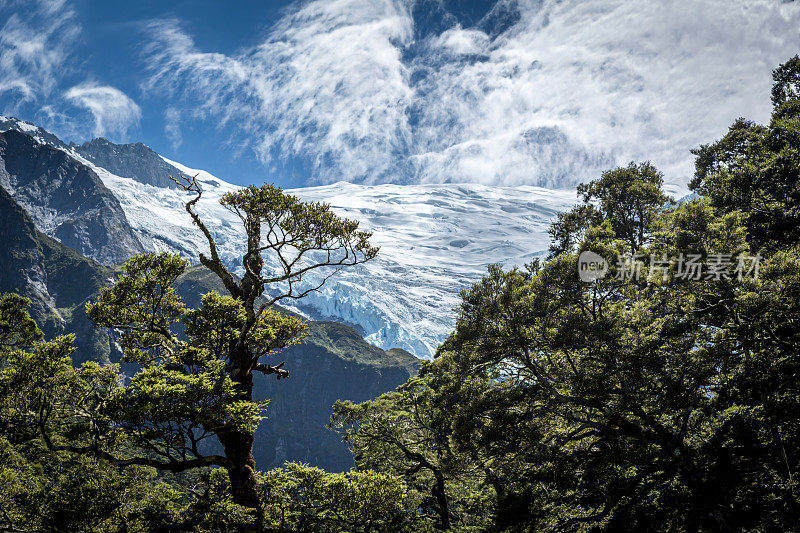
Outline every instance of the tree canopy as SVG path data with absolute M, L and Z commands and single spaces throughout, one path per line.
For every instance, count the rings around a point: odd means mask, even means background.
M 252 458 L 253 431 L 264 415 L 267 398 L 253 398 L 254 372 L 286 378 L 289 371 L 271 358 L 302 336 L 304 321 L 275 309 L 274 304 L 312 291 L 326 276 L 305 276 L 313 270 L 345 268 L 373 258 L 377 252 L 355 222 L 339 218 L 324 204 L 306 204 L 274 187 L 249 187 L 223 197 L 223 204 L 239 216 L 248 238 L 240 279 L 220 259 L 213 237 L 196 209 L 203 190 L 193 177 L 176 180 L 193 195 L 185 208 L 209 242 L 209 253 L 197 259 L 220 278 L 228 294 L 207 293 L 195 309 L 188 308 L 172 287 L 187 261 L 171 254 L 145 254 L 128 262 L 121 277 L 86 308 L 96 325 L 115 329 L 125 362 L 139 366 L 131 376 L 122 375 L 119 365 L 71 364 L 72 337 L 45 339 L 26 311 L 30 301 L 16 295 L 0 296 L 0 531 L 433 531 L 797 531 L 800 512 L 800 153 L 800 63 L 796 56 L 774 71 L 773 114 L 767 126 L 739 118 L 721 140 L 698 147 L 691 196 L 676 202 L 662 191 L 663 175 L 649 162 L 614 168 L 579 188 L 581 203 L 554 220 L 549 258 L 511 269 L 493 264 L 482 279 L 463 292 L 454 330 L 416 376 L 395 390 L 363 403 L 337 402 L 330 424 L 352 448 L 356 467 L 349 472 L 332 474 L 302 463 L 259 473 Z M 585 251 L 608 262 L 608 270 L 587 283 L 577 273 Z
M 797 57 L 775 70 L 772 119 L 766 127 L 739 118 L 721 140 L 698 148 L 692 196 L 676 203 L 662 192 L 662 176 L 649 162 L 612 169 L 579 189 L 582 203 L 557 218 L 550 231 L 553 242 L 548 260 L 509 270 L 493 265 L 483 279 L 464 292 L 455 330 L 416 379 L 370 403 L 337 405 L 332 422 L 353 447 L 358 464 L 405 478 L 431 527 L 456 530 L 531 531 L 796 531 L 799 513 L 800 427 L 800 236 L 796 219 L 800 203 L 800 110 Z M 608 275 L 587 283 L 578 277 L 579 254 L 590 251 L 609 261 Z M 641 276 L 625 274 L 634 267 Z

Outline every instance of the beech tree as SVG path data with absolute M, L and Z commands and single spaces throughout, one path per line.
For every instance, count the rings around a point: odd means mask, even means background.
M 138 464 L 175 472 L 206 466 L 224 467 L 229 473 L 233 503 L 252 509 L 260 509 L 253 448 L 254 433 L 267 401 L 253 398 L 253 376 L 255 372 L 287 379 L 289 372 L 282 363 L 268 364 L 267 357 L 300 340 L 305 324 L 302 320 L 280 314 L 272 306 L 286 299 L 298 299 L 321 287 L 337 270 L 373 259 L 379 250 L 369 244 L 370 233 L 358 230 L 358 223 L 335 215 L 325 203 L 305 203 L 273 186 L 251 186 L 224 195 L 219 202 L 241 219 L 248 245 L 242 259 L 243 275 L 238 279 L 221 260 L 214 237 L 196 207 L 204 192 L 195 178 L 181 176 L 175 181 L 194 196 L 184 207 L 207 240 L 209 253 L 199 255 L 199 262 L 219 277 L 228 294 L 206 293 L 197 309 L 188 309 L 171 286 L 187 266 L 187 261 L 173 254 L 144 254 L 129 261 L 116 285 L 103 290 L 98 300 L 87 305 L 87 313 L 96 325 L 117 329 L 124 360 L 142 366 L 126 386 L 99 391 L 99 409 L 92 410 L 99 440 L 121 431 L 128 446 L 123 454 L 102 453 L 105 460 L 124 465 Z M 220 443 L 223 454 L 211 453 L 214 438 Z M 276 267 L 267 273 L 263 262 L 266 255 Z M 309 283 L 308 274 L 319 269 L 327 269 Z M 100 441 L 87 446 L 102 450 Z
M 419 470 L 401 464 L 403 446 L 437 467 L 451 453 L 484 472 L 479 489 L 489 494 L 477 512 L 465 506 L 459 520 L 468 527 L 481 528 L 488 516 L 491 531 L 797 531 L 800 512 L 800 263 L 800 62 L 796 57 L 774 71 L 774 109 L 769 125 L 760 126 L 740 118 L 720 141 L 698 148 L 692 198 L 674 204 L 661 189 L 661 174 L 648 163 L 615 169 L 579 188 L 584 203 L 554 221 L 550 259 L 508 270 L 493 264 L 484 278 L 462 293 L 455 329 L 417 376 L 394 392 L 361 404 L 338 404 L 333 414 L 361 464 L 403 476 L 412 489 L 419 485 Z M 610 261 L 608 275 L 586 284 L 578 275 L 579 256 L 588 250 Z M 448 496 L 475 486 L 466 469 L 449 471 Z M 689 273 L 683 257 L 701 257 L 704 270 Z M 627 253 L 646 258 L 639 269 L 618 260 Z
M 583 202 L 571 210 L 558 215 L 548 232 L 552 239 L 549 258 L 553 259 L 561 253 L 572 252 L 584 237 L 587 229 L 602 224 L 605 220 L 618 237 L 625 240 L 631 253 L 640 249 L 647 241 L 651 235 L 659 213 L 672 199 L 662 192 L 663 175 L 649 162 L 637 164 L 632 162 L 627 165 L 603 172 L 599 179 L 578 186 L 577 191 Z

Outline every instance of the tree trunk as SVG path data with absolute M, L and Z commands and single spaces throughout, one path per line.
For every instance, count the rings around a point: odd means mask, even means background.
M 254 433 L 246 431 L 242 431 L 235 428 L 227 428 L 218 435 L 229 463 L 228 469 L 231 485 L 232 495 L 234 503 L 258 510 L 260 516 L 260 500 L 258 495 L 255 471 L 256 466 L 253 454 Z M 241 390 L 241 398 L 248 401 L 252 401 L 253 377 L 250 367 L 251 356 L 245 348 L 237 343 L 232 348 L 229 361 L 229 374 L 237 389 Z
M 231 484 L 232 495 L 234 503 L 251 508 L 260 509 L 260 501 L 258 496 L 255 472 L 255 461 L 252 452 L 254 437 L 252 433 L 237 431 L 231 431 L 219 435 L 219 439 L 223 445 L 226 457 L 229 462 L 228 470 Z
M 228 367 L 230 377 L 241 393 L 242 400 L 252 401 L 254 360 L 244 342 L 247 332 L 255 325 L 256 319 L 254 304 L 256 299 L 263 291 L 263 283 L 259 280 L 263 263 L 260 250 L 261 234 L 261 225 L 260 218 L 247 215 L 245 226 L 248 238 L 248 252 L 243 262 L 246 271 L 239 286 L 240 296 L 247 314 L 247 318 L 238 340 L 231 342 Z M 256 467 L 253 452 L 254 433 L 229 428 L 220 439 L 230 464 L 229 471 L 233 501 L 240 505 L 255 509 L 257 513 L 257 522 L 260 522 L 261 508 L 257 487 L 255 472 Z
M 439 507 L 439 513 L 441 522 L 440 529 L 445 530 L 449 530 L 451 527 L 449 506 L 446 494 L 444 477 L 440 470 L 436 469 L 432 469 L 435 477 L 435 483 L 432 491 Z

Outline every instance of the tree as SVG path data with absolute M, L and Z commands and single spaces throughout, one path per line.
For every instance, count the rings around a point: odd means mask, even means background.
M 700 146 L 696 151 L 696 173 L 689 187 L 710 200 L 711 205 L 725 213 L 740 212 L 755 248 L 786 249 L 793 247 L 800 237 L 800 151 L 800 95 L 798 91 L 800 76 L 800 58 L 794 57 L 774 71 L 773 78 L 773 113 L 769 125 L 763 126 L 741 118 L 734 123 L 723 138 L 713 143 Z
M 551 240 L 548 259 L 551 259 L 562 253 L 573 251 L 583 237 L 583 233 L 586 229 L 600 224 L 605 216 L 591 203 L 583 203 L 566 212 L 558 214 L 555 222 L 551 224 L 548 230 Z
M 773 73 L 772 103 L 776 108 L 787 101 L 800 99 L 800 56 L 796 55 L 795 56 L 777 68 Z
M 85 363 L 79 367 L 74 367 L 69 355 L 73 352 L 71 335 L 46 340 L 28 313 L 29 300 L 14 294 L 0 295 L 0 531 L 139 531 L 176 529 L 179 524 L 176 513 L 168 512 L 175 503 L 176 490 L 166 490 L 166 485 L 157 481 L 153 472 L 136 464 L 118 467 L 88 453 L 72 453 L 70 449 L 86 451 L 93 438 L 87 435 L 99 429 L 87 424 L 87 413 L 95 410 L 97 398 L 103 396 L 102 390 L 115 387 L 118 374 L 117 366 L 102 367 L 96 363 Z M 116 445 L 108 439 L 103 445 L 103 453 Z
M 474 520 L 473 508 L 482 504 L 480 487 L 485 477 L 481 465 L 456 452 L 451 439 L 448 414 L 433 404 L 434 396 L 424 377 L 415 377 L 393 391 L 384 394 L 377 399 L 357 404 L 347 401 L 339 401 L 334 405 L 330 426 L 339 432 L 352 449 L 358 469 L 386 473 L 403 478 L 409 486 L 411 499 L 420 519 L 431 522 L 437 529 L 446 530 L 463 525 L 489 524 L 489 520 Z
M 662 192 L 663 176 L 650 162 L 637 164 L 632 162 L 626 167 L 620 167 L 604 172 L 599 179 L 578 186 L 577 192 L 582 197 L 582 204 L 565 213 L 559 214 L 555 223 L 550 226 L 549 233 L 553 241 L 550 247 L 550 259 L 563 252 L 572 252 L 587 228 L 601 224 L 604 219 L 608 221 L 616 235 L 627 242 L 631 253 L 641 248 L 646 242 L 654 228 L 658 212 L 672 200 Z
M 627 251 L 627 239 L 619 239 L 607 223 L 586 229 L 575 251 L 523 270 L 491 268 L 488 275 L 464 294 L 456 329 L 437 353 L 437 364 L 425 369 L 431 403 L 448 419 L 453 448 L 492 468 L 486 477 L 495 489 L 492 513 L 497 531 L 650 530 L 791 529 L 798 502 L 794 481 L 800 461 L 791 443 L 798 430 L 797 347 L 797 259 L 782 252 L 767 259 L 760 279 L 677 279 L 674 262 L 666 279 L 644 267 L 640 281 L 610 277 L 590 283 L 581 282 L 576 273 L 577 253 L 588 249 L 609 258 Z M 701 199 L 659 213 L 649 243 L 637 252 L 675 257 L 681 253 L 753 253 L 739 213 L 720 214 Z M 398 408 L 390 416 L 409 418 Z
M 273 186 L 249 187 L 224 195 L 220 203 L 240 218 L 247 237 L 247 250 L 242 259 L 243 277 L 238 280 L 220 259 L 214 238 L 195 208 L 203 193 L 197 179 L 182 177 L 177 182 L 194 195 L 185 208 L 208 242 L 210 255 L 201 254 L 198 261 L 218 276 L 229 294 L 207 293 L 198 309 L 187 309 L 171 286 L 187 265 L 186 260 L 167 254 L 145 254 L 127 262 L 124 275 L 112 287 L 103 290 L 97 302 L 87 304 L 87 312 L 96 325 L 117 329 L 125 360 L 142 366 L 126 386 L 113 389 L 102 401 L 98 412 L 98 440 L 121 430 L 131 450 L 123 455 L 95 452 L 116 464 L 139 464 L 176 472 L 207 466 L 222 466 L 229 472 L 233 503 L 258 510 L 260 506 L 252 449 L 253 435 L 267 402 L 252 399 L 253 373 L 274 374 L 280 379 L 290 375 L 282 363 L 272 366 L 264 360 L 282 348 L 299 341 L 304 326 L 302 320 L 282 315 L 272 307 L 284 299 L 298 299 L 317 289 L 339 269 L 372 259 L 378 251 L 367 242 L 371 234 L 358 230 L 358 223 L 336 216 L 325 203 L 305 203 Z M 302 284 L 310 272 L 327 266 L 332 270 L 309 286 Z M 265 273 L 263 256 L 268 256 L 276 266 L 272 274 Z M 213 439 L 220 441 L 224 455 L 211 452 Z M 92 443 L 96 450 L 102 449 L 102 442 Z

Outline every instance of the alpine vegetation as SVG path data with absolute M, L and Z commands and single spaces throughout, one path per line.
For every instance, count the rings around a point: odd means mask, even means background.
M 571 191 L 467 185 L 326 185 L 295 194 L 275 185 L 239 187 L 189 172 L 140 143 L 119 145 L 105 139 L 70 145 L 22 120 L 0 118 L 0 462 L 0 532 L 214 532 L 427 533 L 434 532 L 800 532 L 800 57 L 795 56 L 773 71 L 768 124 L 738 118 L 718 140 L 696 146 L 690 196 L 673 197 L 662 142 L 651 159 L 604 163 L 606 136 L 596 134 L 581 170 L 593 175 Z M 433 42 L 415 32 L 429 2 L 382 2 L 390 22 L 375 24 L 367 9 L 346 2 L 307 2 L 283 15 L 288 22 L 262 47 L 233 56 L 202 53 L 171 24 L 148 24 L 175 46 L 155 63 L 151 89 L 175 74 L 227 74 L 182 96 L 207 98 L 197 115 L 239 117 L 253 98 L 260 107 L 243 127 L 268 117 L 280 150 L 307 150 L 306 135 L 321 151 L 305 170 L 328 182 L 328 171 L 383 182 L 395 167 L 367 176 L 395 148 L 382 136 L 427 146 L 425 117 L 389 104 L 378 77 L 347 85 L 327 76 L 321 93 L 308 62 L 322 53 L 380 37 L 384 74 L 406 83 L 398 50 Z M 536 20 L 515 11 L 518 2 L 502 1 L 492 11 L 498 32 L 456 29 L 437 36 L 438 45 L 469 62 L 466 69 L 449 60 L 434 63 L 453 74 L 484 72 L 526 40 L 524 30 L 566 31 L 547 14 L 573 12 L 572 25 L 598 30 L 586 21 L 609 11 L 603 2 L 539 2 Z M 95 131 L 124 134 L 148 114 L 121 91 L 95 82 L 73 82 L 63 98 L 93 113 Z M 475 171 L 510 172 L 488 178 L 519 183 L 528 166 L 484 165 L 507 134 L 448 120 L 446 130 L 467 135 L 454 155 Z M 480 78 L 476 99 L 431 86 L 430 98 L 481 110 L 501 126 L 506 106 L 525 111 L 525 100 L 498 98 L 524 74 L 505 67 L 500 78 Z M 375 106 L 360 107 L 354 124 L 409 122 L 408 132 L 385 127 L 377 137 L 348 127 L 322 128 L 320 113 L 347 125 L 329 104 L 357 88 Z M 52 38 L 25 39 L 18 16 L 2 27 L 0 70 L 19 70 Z M 518 124 L 527 141 L 555 157 L 573 149 L 558 129 Z M 294 68 L 301 70 L 310 104 L 274 110 Z M 601 109 L 597 115 L 627 132 L 653 126 L 650 114 L 626 105 L 620 123 Z M 9 77 L 26 102 L 49 101 L 47 86 Z M 618 78 L 614 60 L 593 71 L 561 53 L 585 79 Z M 60 14 L 69 26 L 75 15 L 65 2 L 38 5 L 30 17 Z M 321 72 L 347 71 L 351 56 L 328 53 L 315 68 Z M 779 29 L 796 7 L 764 1 L 752 11 L 773 13 Z M 577 118 L 600 98 L 558 111 Z M 53 53 L 39 68 L 50 78 L 61 55 Z M 526 62 L 533 79 L 555 71 Z M 252 74 L 264 62 L 279 68 L 268 77 Z M 347 158 L 330 148 L 335 139 L 346 141 Z M 309 300 L 321 316 L 300 315 Z M 705 120 L 698 115 L 680 126 L 685 131 Z M 292 146 L 284 129 L 303 137 Z M 376 59 L 359 51 L 361 67 Z M 362 329 L 326 320 L 333 315 Z M 473 133 L 490 144 L 467 143 Z M 422 361 L 401 348 L 418 348 Z M 42 103 L 52 121 L 58 112 Z

